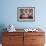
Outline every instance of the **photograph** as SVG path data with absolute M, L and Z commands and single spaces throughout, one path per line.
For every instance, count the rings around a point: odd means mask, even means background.
M 34 11 L 35 13 L 34 9 L 35 11 L 34 7 L 18 7 L 17 12 L 17 17 L 18 21 L 34 21 L 35 14 Z

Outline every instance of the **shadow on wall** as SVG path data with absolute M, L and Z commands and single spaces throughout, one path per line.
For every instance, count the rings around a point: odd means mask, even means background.
M 0 24 L 0 43 L 2 43 L 2 38 L 3 34 L 1 34 L 7 30 L 4 30 L 4 28 L 6 28 L 4 24 Z

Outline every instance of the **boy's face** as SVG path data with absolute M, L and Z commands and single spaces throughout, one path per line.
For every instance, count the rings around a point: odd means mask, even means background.
M 23 12 L 25 14 L 29 14 L 29 10 L 28 9 L 24 9 Z

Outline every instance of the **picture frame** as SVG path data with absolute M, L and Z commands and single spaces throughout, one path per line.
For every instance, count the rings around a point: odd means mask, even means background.
M 17 21 L 24 22 L 34 22 L 35 20 L 35 7 L 18 7 L 17 10 Z

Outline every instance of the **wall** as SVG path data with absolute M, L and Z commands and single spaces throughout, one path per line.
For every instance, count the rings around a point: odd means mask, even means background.
M 10 24 L 12 24 L 17 28 L 28 28 L 31 27 L 29 28 L 34 27 L 32 28 L 36 27 L 34 28 L 39 27 L 46 28 L 46 20 L 45 22 L 46 18 L 46 7 L 45 3 L 46 5 L 46 0 L 0 0 L 1 7 L 0 11 L 1 9 L 0 21 L 0 25 L 4 25 L 3 26 L 5 25 L 6 26 Z M 17 7 L 35 7 L 35 22 L 18 22 L 17 19 Z

